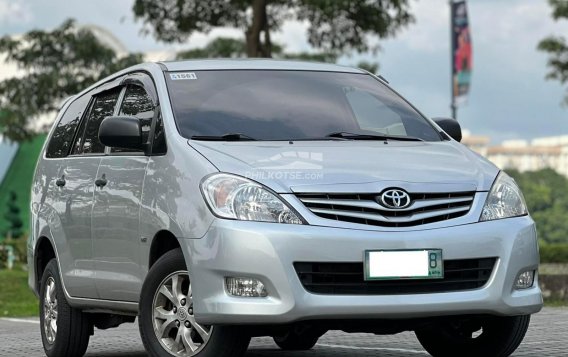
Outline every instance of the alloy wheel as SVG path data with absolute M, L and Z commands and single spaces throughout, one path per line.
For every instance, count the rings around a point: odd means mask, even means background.
M 52 276 L 47 280 L 43 305 L 44 320 L 43 325 L 46 338 L 49 344 L 53 344 L 55 341 L 57 333 L 57 318 L 58 314 L 57 305 L 57 300 L 56 285 L 55 281 Z
M 154 332 L 158 340 L 164 349 L 174 356 L 188 357 L 196 355 L 205 347 L 209 340 L 213 330 L 212 326 L 201 325 L 196 322 L 193 312 L 193 300 L 191 282 L 187 271 L 177 271 L 166 277 L 161 283 L 154 296 L 152 308 L 152 317 Z

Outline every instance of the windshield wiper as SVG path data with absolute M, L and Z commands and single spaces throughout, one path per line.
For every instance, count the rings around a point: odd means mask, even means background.
M 334 137 L 326 136 L 324 137 L 313 137 L 301 138 L 291 139 L 287 140 L 292 142 L 295 141 L 347 141 L 351 139 L 339 137 Z
M 421 139 L 416 137 L 408 136 L 400 136 L 380 134 L 353 133 L 349 132 L 334 132 L 327 135 L 325 137 L 338 138 L 348 139 L 355 140 L 383 140 L 406 141 L 424 141 Z
M 195 135 L 190 138 L 193 140 L 216 141 L 256 141 L 257 139 L 241 133 L 229 133 L 219 136 L 205 136 Z

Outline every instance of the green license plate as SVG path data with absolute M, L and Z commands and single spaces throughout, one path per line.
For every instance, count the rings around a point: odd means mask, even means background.
M 365 280 L 383 280 L 406 279 L 440 279 L 444 277 L 444 272 L 442 254 L 442 249 L 424 249 L 422 250 L 373 250 L 365 251 Z

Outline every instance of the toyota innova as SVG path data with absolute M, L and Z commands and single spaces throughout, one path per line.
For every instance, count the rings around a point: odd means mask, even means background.
M 328 330 L 385 334 L 414 331 L 422 346 L 433 356 L 508 356 L 519 346 L 529 326 L 530 315 L 541 310 L 542 299 L 538 284 L 539 259 L 535 227 L 517 184 L 504 172 L 460 143 L 460 125 L 453 119 L 428 119 L 389 86 L 386 80 L 362 70 L 337 65 L 266 60 L 199 60 L 143 64 L 115 73 L 64 102 L 39 159 L 32 188 L 31 227 L 28 245 L 29 283 L 40 299 L 41 338 L 48 357 L 82 356 L 95 329 L 111 328 L 137 319 L 143 343 L 151 356 L 237 357 L 244 354 L 252 336 L 271 336 L 283 350 L 310 350 Z

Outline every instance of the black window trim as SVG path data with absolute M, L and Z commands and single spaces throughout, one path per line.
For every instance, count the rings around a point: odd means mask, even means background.
M 153 103 L 154 107 L 159 106 L 159 101 L 156 88 L 155 83 L 151 77 L 151 76 L 143 72 L 135 72 L 126 76 L 122 79 L 120 84 L 125 86 L 129 85 L 134 85 L 141 86 L 146 92 L 149 96 Z
M 152 154 L 152 146 L 154 141 L 155 127 L 159 116 L 163 117 L 155 82 L 152 76 L 149 72 L 142 70 L 137 70 L 124 74 L 118 77 L 112 78 L 106 82 L 86 93 L 80 96 L 75 95 L 68 98 L 63 105 L 65 110 L 54 125 L 46 141 L 43 156 L 43 160 L 61 160 L 69 158 L 92 157 L 120 156 L 125 157 L 130 156 L 134 157 L 155 156 L 164 156 L 167 152 L 167 138 L 165 138 L 166 146 L 166 151 L 163 153 Z M 125 89 L 128 84 L 137 85 L 143 87 L 149 95 L 155 106 L 156 113 L 154 114 L 148 139 L 149 144 L 149 149 L 144 152 L 107 153 L 107 146 L 104 153 L 86 153 L 71 154 L 78 135 L 84 136 L 84 128 L 80 127 L 88 117 L 94 103 L 94 97 L 103 92 L 122 86 L 121 92 L 117 101 L 114 111 L 120 110 Z M 52 138 L 53 133 L 66 112 L 75 101 L 85 96 L 90 96 L 89 101 L 82 115 L 70 146 L 65 156 L 54 158 L 47 157 L 47 148 Z M 80 129 L 83 129 L 83 133 L 79 134 Z M 82 148 L 83 142 L 80 143 Z M 81 141 L 85 140 L 82 137 Z

